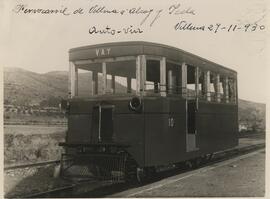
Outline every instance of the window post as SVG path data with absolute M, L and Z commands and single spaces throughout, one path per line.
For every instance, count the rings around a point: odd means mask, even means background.
M 141 57 L 139 54 L 136 58 L 136 81 L 137 79 L 136 84 L 136 94 L 139 94 L 140 93 L 141 83 L 140 85 L 141 81 L 141 69 L 140 71 L 141 65 Z
M 73 98 L 73 97 L 78 95 L 78 69 L 73 62 L 70 62 L 69 65 L 69 83 L 70 87 L 69 89 L 71 94 L 71 98 Z
M 182 63 L 181 69 L 182 85 L 181 84 L 182 90 L 181 89 L 182 94 L 182 97 L 186 98 L 187 96 L 187 67 L 186 63 Z
M 141 76 L 140 80 L 140 84 L 141 88 L 140 86 L 140 91 L 143 91 L 144 94 L 145 89 L 146 73 L 146 59 L 145 55 L 141 55 L 140 64 L 140 78 Z
M 99 94 L 98 93 L 98 73 L 93 71 L 92 75 L 93 87 L 93 95 Z
M 113 93 L 115 93 L 115 75 L 112 75 L 111 85 L 112 87 Z
M 206 76 L 205 78 L 205 82 L 206 84 L 205 83 L 206 89 L 206 97 L 207 101 L 211 101 L 210 85 L 210 71 L 206 71 L 205 76 Z
M 127 77 L 127 93 L 132 93 L 131 82 L 132 81 L 131 77 Z
M 195 95 L 197 99 L 199 95 L 199 67 L 195 67 Z
M 162 58 L 160 61 L 160 92 L 161 96 L 166 96 L 166 59 L 167 58 L 163 57 Z
M 221 91 L 220 86 L 220 75 L 218 74 L 216 74 L 215 82 L 214 85 L 215 85 L 216 97 L 217 102 L 220 102 L 221 101 L 220 94 L 220 89 Z
M 196 104 L 196 110 L 200 109 L 199 108 L 199 78 L 200 74 L 199 67 L 195 67 L 195 90 Z
M 167 82 L 168 86 L 168 91 L 166 91 L 170 94 L 173 94 L 174 84 L 173 75 L 172 74 L 172 70 L 168 70 Z
M 225 77 L 225 93 L 224 91 L 225 97 L 225 102 L 228 103 L 229 103 L 229 94 L 228 81 L 228 77 Z
M 104 62 L 102 62 L 102 72 L 103 76 L 102 81 L 102 93 L 105 94 L 106 94 L 107 80 L 106 67 L 106 63 Z
M 235 94 L 235 103 L 238 104 L 238 86 L 237 88 L 238 83 L 237 82 L 237 77 L 234 82 Z

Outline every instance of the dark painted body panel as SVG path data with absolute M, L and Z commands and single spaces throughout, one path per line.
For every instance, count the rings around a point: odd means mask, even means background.
M 221 150 L 232 147 L 238 144 L 237 131 L 238 133 L 238 118 L 237 105 L 227 104 L 218 104 L 212 103 L 200 102 L 199 107 L 196 118 L 197 123 L 198 137 L 197 137 L 200 149 L 206 151 L 204 152 Z
M 84 100 L 75 99 L 70 101 L 70 108 L 68 125 L 67 142 L 72 143 L 96 143 L 98 134 L 93 134 L 93 124 L 92 112 L 93 108 L 100 104 L 105 105 L 114 105 L 113 116 L 113 142 L 131 145 L 127 150 L 134 158 L 140 166 L 144 166 L 165 165 L 169 163 L 179 162 L 201 155 L 233 147 L 238 144 L 237 133 L 238 128 L 237 105 L 230 104 L 199 102 L 196 114 L 196 127 L 197 131 L 196 138 L 196 143 L 199 150 L 191 152 L 186 152 L 187 115 L 186 104 L 186 100 L 180 97 L 160 97 L 156 96 L 148 97 L 143 97 L 142 101 L 143 105 L 142 111 L 138 113 L 130 110 L 128 106 L 131 96 L 123 98 L 119 97 L 103 98 Z M 169 126 L 169 118 L 174 118 L 174 123 L 173 127 Z

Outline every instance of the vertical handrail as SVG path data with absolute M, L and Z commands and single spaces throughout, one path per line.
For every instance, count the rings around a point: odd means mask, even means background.
M 99 121 L 98 134 L 98 139 L 100 143 L 101 141 L 101 116 L 102 118 L 101 114 L 102 110 L 101 112 L 101 105 L 99 105 Z

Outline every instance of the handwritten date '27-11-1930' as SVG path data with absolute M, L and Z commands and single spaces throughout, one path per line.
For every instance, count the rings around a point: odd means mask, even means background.
M 261 31 L 265 29 L 265 25 L 255 23 L 239 24 L 231 24 L 227 25 L 220 23 L 215 23 L 207 25 L 204 24 L 202 25 L 193 24 L 192 22 L 188 22 L 188 21 L 183 20 L 175 24 L 174 29 L 177 31 L 207 31 L 211 32 L 216 33 L 223 31 L 228 32 L 238 32 L 236 31 L 248 32 Z

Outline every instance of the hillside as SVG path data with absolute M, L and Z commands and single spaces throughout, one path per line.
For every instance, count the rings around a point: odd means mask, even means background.
M 39 105 L 42 101 L 57 97 L 66 97 L 68 90 L 67 84 L 68 80 L 67 72 L 52 72 L 44 74 L 40 74 L 32 72 L 18 68 L 4 68 L 4 100 L 5 104 L 10 104 L 18 106 L 27 105 Z
M 239 125 L 240 131 L 242 127 L 243 129 L 241 130 L 254 131 L 265 131 L 266 126 L 266 106 L 265 104 L 253 102 L 245 100 L 239 99 L 238 115 L 239 119 Z
M 13 105 L 18 106 L 52 106 L 57 107 L 59 102 L 61 98 L 67 98 L 68 94 L 68 71 L 52 71 L 44 74 L 40 74 L 32 72 L 19 68 L 4 68 L 4 103 Z M 84 73 L 79 73 L 79 96 L 89 96 L 89 93 L 91 93 L 92 83 L 91 84 L 90 72 Z M 116 87 L 120 89 L 125 89 L 125 87 L 120 84 L 116 83 Z M 110 81 L 107 82 L 110 84 Z
M 42 107 L 52 106 L 57 107 L 59 102 L 61 98 L 66 98 L 68 93 L 68 71 L 52 71 L 44 74 L 40 74 L 32 72 L 19 68 L 4 68 L 4 101 L 6 105 L 23 106 L 44 106 Z M 239 119 L 240 129 L 244 130 L 265 129 L 265 111 L 266 107 L 265 104 L 258 103 L 239 99 Z M 79 83 L 80 93 L 78 94 L 85 95 L 91 93 L 91 88 L 90 73 L 79 73 Z M 126 88 L 120 84 L 115 85 L 122 89 Z

